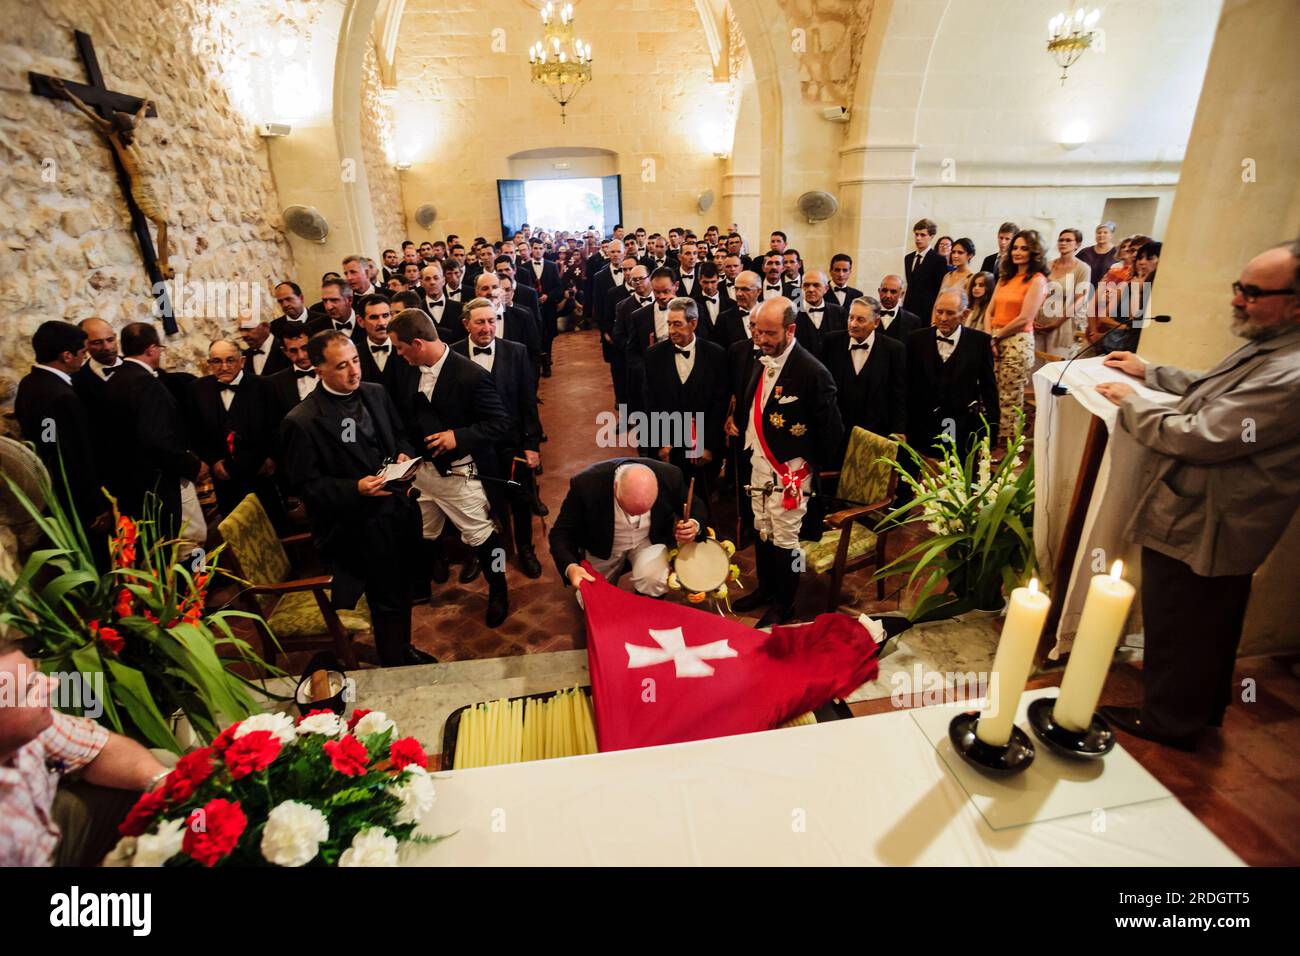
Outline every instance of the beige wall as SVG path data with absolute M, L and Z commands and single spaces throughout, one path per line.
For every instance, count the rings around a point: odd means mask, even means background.
M 622 180 L 624 220 L 663 230 L 674 224 L 697 225 L 703 220 L 696 208 L 697 197 L 708 188 L 721 195 L 722 163 L 712 155 L 724 130 L 731 131 L 722 84 L 713 84 L 712 64 L 693 0 L 635 0 L 620 4 L 575 3 L 578 35 L 593 44 L 595 80 L 577 95 L 562 126 L 558 106 L 529 80 L 527 50 L 541 36 L 541 19 L 519 0 L 477 0 L 451 13 L 443 0 L 408 0 L 395 61 L 400 95 L 396 113 L 399 157 L 414 163 L 402 182 L 407 218 L 422 203 L 431 202 L 440 209 L 435 234 L 496 235 L 500 228 L 496 179 L 511 176 L 509 156 L 522 150 L 569 145 L 613 151 Z M 505 52 L 492 52 L 492 29 L 500 27 Z
M 79 80 L 86 78 L 73 43 L 74 28 L 93 36 L 101 67 L 111 88 L 155 98 L 160 117 L 145 121 L 139 141 L 155 167 L 150 181 L 169 211 L 173 266 L 189 282 L 246 283 L 245 289 L 266 289 L 269 281 L 293 270 L 294 259 L 283 233 L 276 190 L 263 141 L 241 107 L 239 65 L 227 56 L 238 40 L 228 23 L 196 0 L 51 0 L 23 7 L 20 23 L 12 18 L 0 52 L 0 160 L 5 168 L 0 197 L 0 296 L 6 304 L 7 333 L 0 345 L 0 401 L 7 405 L 30 360 L 30 335 L 41 320 L 100 315 L 117 325 L 148 317 L 153 299 L 107 145 L 73 107 L 30 94 L 27 70 Z M 212 315 L 204 314 L 181 318 L 182 334 L 170 344 L 169 364 L 186 367 L 205 354 L 209 338 L 233 330 L 236 315 Z

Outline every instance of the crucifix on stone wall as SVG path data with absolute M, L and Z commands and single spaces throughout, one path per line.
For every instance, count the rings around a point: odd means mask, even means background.
M 147 153 L 140 148 L 137 138 L 142 119 L 158 115 L 152 101 L 107 89 L 89 34 L 75 31 L 75 42 L 89 81 L 84 84 L 32 72 L 28 74 L 32 93 L 58 100 L 66 100 L 88 117 L 110 146 L 121 186 L 156 301 L 155 311 L 162 316 L 166 333 L 173 334 L 177 328 L 164 280 L 173 278 L 174 271 L 168 263 L 170 252 L 167 236 L 166 210 L 149 180 L 154 166 Z M 150 221 L 158 228 L 158 249 L 156 253 L 148 225 Z

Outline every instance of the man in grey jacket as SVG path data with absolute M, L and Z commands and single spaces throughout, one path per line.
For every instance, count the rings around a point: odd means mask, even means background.
M 1248 341 L 1207 373 L 1199 376 L 1173 367 L 1151 365 L 1129 352 L 1112 352 L 1104 363 L 1181 398 L 1173 407 L 1147 401 L 1125 382 L 1097 385 L 1098 392 L 1119 407 L 1118 431 L 1141 447 L 1137 499 L 1125 536 L 1142 547 L 1142 597 L 1145 632 L 1143 708 L 1103 708 L 1107 717 L 1127 733 L 1190 751 L 1207 725 L 1219 726 L 1231 697 L 1232 674 L 1253 573 L 1271 552 L 1300 504 L 1300 242 L 1269 250 L 1249 261 L 1232 289 L 1232 333 Z

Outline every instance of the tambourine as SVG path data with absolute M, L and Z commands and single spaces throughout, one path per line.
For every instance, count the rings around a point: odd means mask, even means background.
M 711 528 L 707 539 L 689 542 L 669 552 L 670 570 L 667 583 L 670 589 L 684 591 L 690 603 L 699 604 L 709 597 L 725 602 L 728 595 L 727 581 L 739 581 L 739 567 L 731 562 L 736 547 L 729 541 L 718 542 Z

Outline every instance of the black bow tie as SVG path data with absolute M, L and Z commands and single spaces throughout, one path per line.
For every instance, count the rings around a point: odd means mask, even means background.
M 717 304 L 718 298 L 717 296 L 704 296 L 705 301 L 711 304 Z
M 370 349 L 371 353 L 377 353 L 382 352 L 387 353 L 390 348 L 390 344 L 376 345 L 371 344 Z
M 316 376 L 316 372 L 314 368 L 305 370 L 295 368 L 295 373 L 298 378 L 308 377 L 315 378 Z
M 812 313 L 819 313 L 824 312 L 824 306 L 819 306 L 815 307 L 809 307 L 807 311 L 811 314 Z
M 102 368 L 103 374 L 106 379 L 110 377 L 115 373 L 121 369 L 121 364 L 113 366 L 106 366 Z
M 440 298 L 436 300 L 428 299 L 427 301 L 430 308 L 439 307 L 445 307 L 445 298 Z
M 336 322 L 334 325 L 334 330 L 339 331 L 348 331 L 352 328 L 352 324 L 350 322 L 341 324 Z
M 955 343 L 955 339 L 946 337 L 936 334 L 936 338 L 937 342 L 941 342 L 946 343 L 951 345 Z
M 264 350 L 260 348 L 249 348 L 251 349 L 246 349 L 244 353 L 246 357 L 264 354 Z
M 474 346 L 471 353 L 475 356 L 480 355 L 491 355 L 493 351 L 492 346 L 482 348 Z
M 751 312 L 747 309 L 740 309 L 739 314 L 743 317 L 747 317 Z
M 236 391 L 238 386 L 234 383 L 224 383 L 218 382 L 218 387 L 219 391 Z
M 638 297 L 638 301 L 641 307 L 644 307 L 650 305 L 652 301 L 650 298 L 642 299 Z
M 676 354 L 685 358 L 689 359 L 691 353 L 689 349 L 683 349 L 674 347 L 674 350 Z
M 860 343 L 850 344 L 850 351 L 859 350 L 866 350 L 870 348 L 869 343 L 865 342 Z

